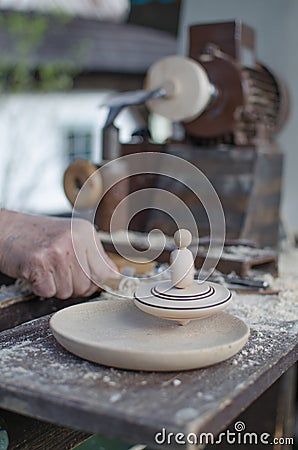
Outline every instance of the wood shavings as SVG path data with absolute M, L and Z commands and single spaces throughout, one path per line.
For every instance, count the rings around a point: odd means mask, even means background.
M 298 277 L 290 276 L 281 277 L 275 278 L 269 274 L 265 274 L 263 279 L 268 282 L 271 289 L 277 291 L 280 299 L 286 299 L 298 302 Z
M 292 304 L 296 309 L 298 306 L 298 270 L 297 272 L 298 264 L 298 250 L 292 248 L 287 251 L 281 254 L 279 260 L 279 270 L 280 276 L 275 278 L 269 274 L 264 275 L 263 279 L 269 283 L 270 288 L 278 292 L 278 297 L 281 301 L 286 302 Z
M 252 259 L 253 258 L 257 258 L 261 257 L 265 255 L 267 256 L 271 254 L 276 256 L 276 252 L 272 250 L 268 249 L 264 250 L 263 249 L 253 248 L 241 245 L 236 245 L 238 246 L 228 246 L 223 249 L 222 256 L 227 259 L 232 260 L 239 260 L 240 258 L 244 261 L 248 261 Z
M 277 325 L 278 323 L 283 324 L 286 322 L 293 322 L 298 321 L 298 293 L 293 293 L 293 296 L 288 296 L 288 293 L 285 292 L 278 295 L 264 295 L 261 297 L 257 294 L 233 294 L 233 300 L 227 309 L 228 312 L 241 318 L 247 322 L 251 326 L 257 329 L 257 330 L 268 329 Z M 271 323 L 270 318 L 274 318 Z
M 177 379 L 177 375 L 174 376 L 167 380 L 162 383 L 162 387 L 169 386 L 169 385 L 178 386 L 181 384 L 181 381 L 178 377 Z
M 28 300 L 34 297 L 31 287 L 30 283 L 22 279 L 18 279 L 16 282 L 10 285 L 2 285 L 0 288 L 0 309 L 7 307 L 13 304 Z
M 109 400 L 111 404 L 112 403 L 115 403 L 121 399 L 122 398 L 122 394 L 119 392 L 115 392 L 117 393 L 112 394 Z
M 226 311 L 241 318 L 247 322 L 251 328 L 251 332 L 250 345 L 245 347 L 240 353 L 233 358 L 232 364 L 239 366 L 244 370 L 250 367 L 259 366 L 270 354 L 274 354 L 283 339 L 289 339 L 290 336 L 297 336 L 298 326 L 298 275 L 297 271 L 298 263 L 298 252 L 296 248 L 289 253 L 281 253 L 279 270 L 280 276 L 276 278 L 269 274 L 264 275 L 263 279 L 268 282 L 271 289 L 279 292 L 274 295 L 265 295 L 261 297 L 256 293 L 245 295 L 246 294 L 233 293 L 233 301 Z
M 6 286 L 8 285 L 2 285 L 0 288 L 0 294 L 4 293 L 7 294 L 7 293 L 17 295 L 24 295 L 31 294 L 32 292 L 31 286 L 29 282 L 23 279 L 17 279 L 13 284 Z
M 103 285 L 103 289 L 104 288 L 106 292 L 105 293 L 104 298 L 109 299 L 107 298 L 121 297 L 125 297 L 130 299 L 134 299 L 134 294 L 136 290 L 140 283 L 140 279 L 136 278 L 128 277 L 124 277 L 126 278 L 122 278 L 120 282 L 119 281 L 118 289 L 113 289 L 107 285 Z

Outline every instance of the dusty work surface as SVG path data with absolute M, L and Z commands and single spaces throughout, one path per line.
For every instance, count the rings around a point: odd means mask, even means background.
M 294 278 L 280 283 L 279 287 L 283 292 L 279 295 L 236 295 L 228 311 L 245 320 L 251 326 L 251 335 L 248 343 L 241 352 L 229 360 L 206 369 L 176 373 L 145 373 L 111 369 L 81 360 L 65 351 L 55 340 L 48 326 L 49 316 L 41 318 L 0 334 L 0 406 L 4 408 L 62 425 L 121 438 L 133 443 L 142 443 L 158 447 L 153 438 L 163 427 L 169 432 L 195 433 L 206 432 L 217 432 L 226 426 L 289 367 L 297 360 L 297 346 L 298 286 Z

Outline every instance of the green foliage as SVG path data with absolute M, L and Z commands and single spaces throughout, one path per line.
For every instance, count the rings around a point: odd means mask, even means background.
M 46 63 L 41 67 L 32 67 L 32 60 L 29 55 L 36 53 L 47 37 L 50 25 L 49 18 L 45 16 L 37 16 L 29 15 L 17 12 L 13 12 L 6 14 L 0 13 L 0 30 L 5 29 L 10 42 L 14 49 L 14 58 L 12 59 L 8 51 L 2 47 L 0 51 L 0 93 L 9 92 L 40 91 L 57 91 L 71 89 L 76 69 L 69 64 L 65 64 L 53 62 Z M 69 16 L 57 13 L 52 17 L 52 21 L 55 18 L 57 24 L 63 26 L 71 20 Z
M 24 15 L 20 13 L 10 13 L 7 18 L 6 23 L 7 29 L 9 33 L 15 40 L 16 44 L 16 48 L 20 56 L 26 56 L 30 50 L 36 48 L 40 43 L 44 39 L 48 24 L 47 25 L 47 20 L 44 16 L 36 17 L 32 17 Z
M 71 67 L 62 66 L 61 64 L 55 64 L 47 64 L 40 68 L 39 70 L 40 86 L 43 91 L 50 91 L 54 89 L 60 91 L 64 91 L 72 88 L 73 82 L 73 77 L 75 74 L 75 69 Z

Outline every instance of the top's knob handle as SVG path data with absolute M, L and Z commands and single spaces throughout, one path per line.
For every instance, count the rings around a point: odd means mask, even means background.
M 192 238 L 190 231 L 183 229 L 178 229 L 174 235 L 174 239 L 175 243 L 178 248 L 171 252 L 171 278 L 173 286 L 177 288 L 186 288 L 193 283 L 194 271 L 194 259 L 191 251 L 187 247 L 191 244 Z
M 191 244 L 192 240 L 192 235 L 189 230 L 185 229 L 179 229 L 175 232 L 174 237 L 174 241 L 177 247 L 181 249 L 181 248 L 185 248 L 189 246 Z

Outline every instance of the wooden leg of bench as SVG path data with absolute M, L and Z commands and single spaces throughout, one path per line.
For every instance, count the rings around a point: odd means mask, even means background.
M 48 450 L 70 450 L 90 437 L 91 435 L 85 432 L 70 429 L 37 420 L 0 409 L 1 428 L 7 431 L 9 442 L 9 450 L 35 450 L 39 449 Z

